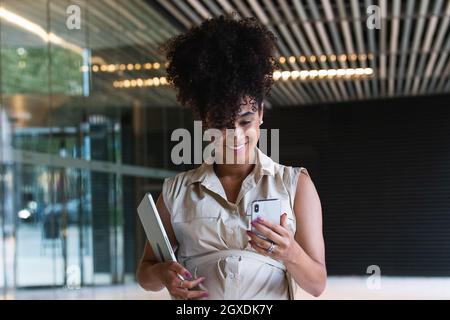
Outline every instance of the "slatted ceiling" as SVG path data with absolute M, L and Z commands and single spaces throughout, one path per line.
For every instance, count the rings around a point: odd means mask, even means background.
M 437 53 L 444 44 L 443 38 L 448 38 L 448 11 L 444 15 L 440 14 L 444 5 L 449 6 L 449 1 L 439 1 L 432 5 L 429 1 L 362 1 L 324 0 L 320 1 L 280 0 L 217 1 L 218 6 L 212 9 L 209 1 L 187 1 L 182 4 L 178 1 L 164 1 L 169 3 L 194 24 L 207 17 L 217 16 L 220 11 L 237 11 L 243 16 L 255 16 L 275 33 L 279 40 L 278 52 L 285 57 L 303 55 L 309 56 L 314 55 L 329 54 L 374 53 L 375 59 L 368 61 L 325 61 L 284 63 L 282 70 L 296 70 L 326 68 L 370 67 L 375 70 L 375 77 L 369 79 L 344 81 L 340 80 L 277 82 L 274 87 L 274 94 L 271 100 L 274 105 L 296 105 L 376 98 L 440 92 L 447 90 L 448 77 L 445 73 L 444 63 L 448 58 L 446 53 Z M 369 30 L 365 23 L 367 6 L 373 4 L 380 5 L 383 20 L 381 30 Z M 432 56 L 425 53 L 434 47 L 436 51 L 432 59 L 442 61 L 437 64 L 430 60 Z M 437 38 L 433 36 L 437 31 L 441 36 Z M 413 53 L 407 53 L 412 46 Z M 436 79 L 431 83 L 430 77 Z
M 65 12 L 68 1 L 51 0 L 50 5 L 51 14 L 50 23 L 52 32 L 81 47 L 88 45 L 106 63 L 137 63 L 145 61 L 164 62 L 162 53 L 157 50 L 158 46 L 174 35 L 179 34 L 209 17 L 215 17 L 225 12 L 235 12 L 244 17 L 254 16 L 274 32 L 278 39 L 277 54 L 288 59 L 281 67 L 282 71 L 368 67 L 374 70 L 372 78 L 356 79 L 329 79 L 276 81 L 270 101 L 274 106 L 293 106 L 389 97 L 436 94 L 450 91 L 450 0 L 378 0 L 207 0 L 104 0 L 90 1 L 88 7 L 85 0 L 77 0 L 70 3 L 80 4 L 88 15 L 88 21 L 82 21 L 89 30 L 89 36 L 72 36 L 65 26 Z M 47 29 L 46 0 L 32 0 L 10 1 L 2 1 L 3 6 Z M 153 105 L 177 105 L 175 94 L 172 89 L 164 87 L 147 89 L 145 95 L 150 97 Z M 371 30 L 366 27 L 367 7 L 374 4 L 380 6 L 382 18 L 380 30 Z M 347 59 L 343 62 L 339 57 L 343 54 L 372 54 L 374 59 L 357 60 Z M 123 76 L 117 75 L 118 79 L 142 77 L 137 71 L 125 71 Z M 97 80 L 106 82 L 100 86 L 105 89 L 112 85 L 111 77 Z M 164 68 L 151 71 L 153 76 L 165 76 Z M 336 55 L 338 59 L 334 61 L 319 59 L 322 54 L 327 56 Z M 307 61 L 299 61 L 298 56 L 307 56 Z M 293 63 L 288 60 L 290 56 L 298 57 Z M 310 56 L 317 56 L 316 61 L 310 61 Z

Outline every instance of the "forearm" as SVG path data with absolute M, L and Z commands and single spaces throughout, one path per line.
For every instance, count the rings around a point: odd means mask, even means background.
M 319 296 L 323 291 L 325 289 L 327 274 L 325 266 L 314 260 L 300 247 L 297 243 L 293 249 L 293 253 L 291 257 L 288 261 L 285 261 L 285 265 L 290 273 L 299 285 L 303 289 L 314 296 Z
M 140 265 L 136 274 L 137 281 L 142 288 L 148 291 L 159 291 L 163 289 L 164 285 L 161 280 L 160 271 L 161 263 L 150 261 L 142 261 Z

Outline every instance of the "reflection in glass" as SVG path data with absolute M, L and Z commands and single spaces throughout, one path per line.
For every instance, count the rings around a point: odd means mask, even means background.
M 79 29 L 68 28 L 66 8 L 70 3 L 64 0 L 1 0 L 0 14 L 0 288 L 47 286 L 59 286 L 75 289 L 85 285 L 121 283 L 128 279 L 134 280 L 135 269 L 144 241 L 142 230 L 138 228 L 135 211 L 138 202 L 145 192 L 158 192 L 164 176 L 169 171 L 159 172 L 161 168 L 172 169 L 167 165 L 169 128 L 183 126 L 183 118 L 179 109 L 165 110 L 174 100 L 174 94 L 168 87 L 120 89 L 113 87 L 114 81 L 123 79 L 162 77 L 165 72 L 162 66 L 150 69 L 146 67 L 149 63 L 162 62 L 163 57 L 155 48 L 158 43 L 179 32 L 144 1 L 76 1 L 81 17 Z M 141 166 L 132 173 L 121 174 L 111 169 L 113 165 Z M 142 170 L 148 166 L 155 170 L 142 176 Z

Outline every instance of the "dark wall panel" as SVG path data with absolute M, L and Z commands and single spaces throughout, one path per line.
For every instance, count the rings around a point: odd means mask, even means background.
M 280 161 L 285 164 L 307 167 L 320 195 L 323 211 L 328 271 L 334 275 L 364 274 L 368 266 L 374 264 L 380 266 L 383 275 L 450 275 L 450 96 L 444 96 L 372 101 L 368 102 L 292 108 L 281 108 L 267 111 L 263 127 L 280 129 Z

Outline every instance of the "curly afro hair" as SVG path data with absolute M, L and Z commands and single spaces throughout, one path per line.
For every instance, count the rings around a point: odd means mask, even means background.
M 233 127 L 242 102 L 244 97 L 250 97 L 251 101 L 256 102 L 260 111 L 263 99 L 270 94 L 271 87 L 273 83 L 273 72 L 279 66 L 274 55 L 276 48 L 276 36 L 257 21 L 254 17 L 239 19 L 227 14 L 204 21 L 201 25 L 190 28 L 186 33 L 173 37 L 159 48 L 165 53 L 167 60 L 167 78 L 169 83 L 174 85 L 177 90 L 177 101 L 182 105 L 192 108 L 203 121 L 205 125 L 216 128 Z

